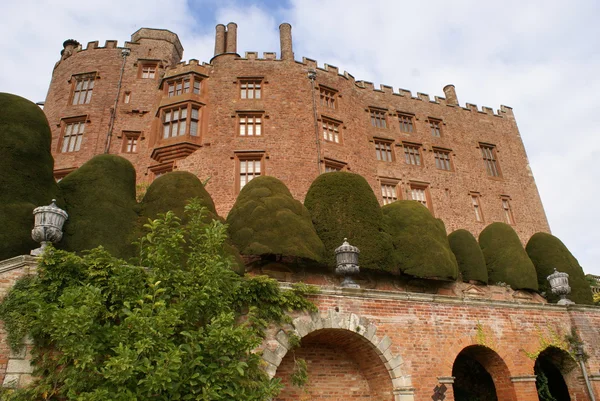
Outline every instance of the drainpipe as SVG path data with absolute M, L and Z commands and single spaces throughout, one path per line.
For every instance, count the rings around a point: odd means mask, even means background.
M 583 344 L 579 343 L 576 348 L 576 355 L 581 367 L 585 381 L 591 401 L 596 401 L 594 393 L 591 385 L 585 365 L 583 356 L 584 356 Z
M 124 71 L 127 55 L 128 57 L 130 53 L 130 49 L 122 49 L 121 53 L 123 60 L 118 83 L 116 96 L 110 119 L 109 128 L 107 135 L 104 153 L 109 154 L 112 135 L 114 124 L 116 117 L 116 109 L 118 104 Z
M 315 88 L 316 70 L 308 70 L 308 78 L 311 82 L 313 111 L 314 123 L 315 134 L 317 153 L 317 162 L 319 176 L 322 172 L 321 158 L 320 139 L 318 125 L 318 120 L 316 104 Z

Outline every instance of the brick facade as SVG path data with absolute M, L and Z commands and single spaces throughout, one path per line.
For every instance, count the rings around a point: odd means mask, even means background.
M 52 128 L 56 175 L 60 177 L 106 149 L 130 160 L 136 168 L 139 183 L 149 183 L 159 174 L 172 169 L 190 171 L 205 181 L 220 214 L 226 215 L 236 199 L 240 180 L 240 163 L 247 159 L 260 161 L 261 174 L 272 175 L 282 180 L 297 199 L 302 201 L 312 181 L 330 165 L 360 174 L 365 177 L 382 203 L 381 184 L 391 186 L 397 199 L 411 199 L 420 195 L 412 189 L 421 189 L 434 215 L 444 220 L 448 232 L 465 227 L 477 235 L 488 223 L 506 220 L 502 199 L 508 199 L 516 230 L 525 243 L 534 232 L 550 231 L 512 110 L 503 105 L 497 113 L 486 107 L 480 110 L 473 104 L 460 107 L 454 86 L 444 87 L 445 98 L 418 94 L 383 86 L 377 90 L 372 83 L 357 80 L 351 75 L 327 64 L 321 69 L 314 60 L 294 61 L 290 25 L 281 25 L 281 58 L 266 52 L 262 58 L 250 51 L 243 57 L 236 54 L 236 24 L 216 26 L 215 57 L 207 64 L 193 60 L 180 64 L 183 49 L 176 35 L 168 31 L 142 28 L 124 46 L 131 51 L 125 58 L 114 40 L 102 47 L 92 41 L 84 50 L 73 40 L 65 42 L 62 58 L 55 67 L 44 109 Z M 198 109 L 196 136 L 190 133 L 191 120 L 188 115 L 184 135 L 163 138 L 165 112 L 182 106 Z M 66 125 L 72 121 L 86 121 L 79 151 L 62 152 Z M 89 103 L 73 105 L 73 93 L 80 78 L 86 73 L 96 78 Z M 187 78 L 200 82 L 197 94 L 191 87 L 187 93 L 169 95 L 169 82 Z M 260 118 L 261 135 L 240 135 L 240 119 L 248 115 Z M 497 178 L 486 171 L 481 144 L 490 147 L 499 169 Z M 249 81 L 260 84 L 260 97 L 241 93 Z M 450 172 L 436 164 L 436 150 L 449 157 Z M 407 164 L 405 154 L 408 148 L 418 153 L 418 164 Z M 384 142 L 389 150 L 382 160 L 378 160 L 375 147 Z M 135 153 L 128 152 L 128 137 L 138 135 Z M 475 216 L 472 195 L 478 195 L 481 222 Z M 144 76 L 143 67 L 155 67 L 154 76 Z M 331 129 L 332 137 L 324 138 L 323 123 Z M 309 77 L 311 71 L 315 71 L 314 82 Z M 378 116 L 372 123 L 372 112 Z

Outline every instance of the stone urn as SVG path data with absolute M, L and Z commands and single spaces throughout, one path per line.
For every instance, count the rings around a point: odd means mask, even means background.
M 53 199 L 51 205 L 38 207 L 34 209 L 33 213 L 35 217 L 35 223 L 32 232 L 32 237 L 34 241 L 42 243 L 40 247 L 35 249 L 30 252 L 31 255 L 38 256 L 42 254 L 48 243 L 56 243 L 61 240 L 63 234 L 62 229 L 64 223 L 68 217 L 68 214 L 63 210 L 56 206 L 55 201 L 57 200 Z

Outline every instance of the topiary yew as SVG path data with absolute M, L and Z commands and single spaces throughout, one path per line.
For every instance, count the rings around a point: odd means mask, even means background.
M 524 249 L 517 234 L 511 226 L 507 224 L 499 222 L 495 222 L 487 226 L 480 234 L 479 239 L 479 243 L 485 258 L 488 274 L 488 281 L 490 284 L 505 283 L 509 285 L 514 289 L 522 289 L 538 291 L 537 277 L 534 266 Z
M 39 106 L 21 97 L 6 93 L 0 93 L 0 170 L 4 173 L 0 174 L 0 219 L 2 226 L 0 233 L 0 260 L 28 253 L 39 245 L 30 238 L 34 220 L 32 212 L 35 207 L 49 205 L 52 199 L 57 197 L 57 188 L 53 175 L 54 162 L 51 153 L 51 132 L 46 118 Z
M 391 237 L 394 248 L 391 255 L 394 269 L 405 274 L 421 278 L 434 278 L 456 280 L 458 273 L 458 267 L 455 257 L 450 248 L 444 225 L 442 221 L 433 217 L 426 207 L 417 202 L 405 200 L 406 201 L 397 201 L 382 207 L 386 231 Z
M 460 229 L 451 233 L 448 237 L 450 247 L 456 258 L 463 282 L 474 280 L 488 284 L 488 275 L 484 256 L 475 237 L 468 231 L 464 229 Z
M 197 199 L 199 205 L 206 208 L 202 218 L 204 223 L 208 224 L 214 220 L 222 220 L 217 214 L 213 200 L 197 176 L 188 172 L 178 171 L 180 172 L 170 172 L 160 176 L 149 186 L 140 204 L 140 216 L 138 224 L 136 237 L 140 237 L 144 231 L 143 227 L 150 219 L 154 220 L 163 214 L 169 211 L 182 220 L 183 224 L 187 224 L 187 217 L 184 209 L 191 199 Z M 236 248 L 232 246 L 230 240 L 226 239 L 222 247 L 234 258 L 233 268 L 241 275 L 244 271 L 244 262 Z
M 361 175 L 345 172 L 334 172 L 322 174 L 315 179 L 308 190 L 304 204 L 309 211 L 316 231 L 325 246 L 325 260 L 328 265 L 333 267 L 335 263 L 334 250 L 343 243 L 344 238 L 348 238 L 349 242 L 360 249 L 360 268 L 391 271 L 389 256 L 393 248 L 390 236 L 383 231 L 383 214 L 374 193 L 365 179 Z
M 135 170 L 131 163 L 122 157 L 111 155 L 100 155 L 94 157 L 59 182 L 59 186 L 69 218 L 65 225 L 61 248 L 71 251 L 81 251 L 91 249 L 101 245 L 108 251 L 120 257 L 128 257 L 133 255 L 134 249 L 132 244 L 135 224 L 137 220 L 135 190 Z
M 244 186 L 227 218 L 228 231 L 232 241 L 240 250 L 242 254 L 263 256 L 272 255 L 290 256 L 320 261 L 324 254 L 324 246 L 318 236 L 312 223 L 310 214 L 306 208 L 292 196 L 285 184 L 276 178 L 267 176 L 261 176 L 254 179 Z
M 547 233 L 540 232 L 533 235 L 528 242 L 526 246 L 526 251 L 534 265 L 537 273 L 537 278 L 540 292 L 545 292 L 548 300 L 552 302 L 557 302 L 559 297 L 551 293 L 549 284 L 547 277 L 555 270 L 569 274 L 569 284 L 571 288 L 571 293 L 568 298 L 578 304 L 593 304 L 593 299 L 590 285 L 579 263 L 559 238 Z

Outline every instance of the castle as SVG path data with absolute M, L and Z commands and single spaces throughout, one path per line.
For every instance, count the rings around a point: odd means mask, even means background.
M 314 60 L 294 61 L 290 24 L 281 24 L 281 55 L 248 53 L 242 58 L 236 51 L 236 24 L 216 26 L 215 55 L 208 65 L 194 60 L 180 64 L 183 49 L 175 33 L 142 27 L 122 49 L 112 40 L 103 47 L 92 41 L 84 51 L 76 40 L 67 40 L 52 78 L 44 110 L 51 127 L 56 180 L 60 180 L 97 154 L 110 153 L 125 157 L 135 166 L 140 187 L 162 174 L 176 170 L 193 172 L 204 182 L 222 216 L 230 210 L 241 188 L 258 175 L 273 175 L 284 182 L 296 198 L 302 201 L 314 179 L 325 171 L 346 170 L 364 176 L 382 205 L 398 199 L 416 199 L 444 222 L 448 231 L 465 227 L 476 235 L 492 221 L 509 222 L 525 243 L 533 233 L 549 229 L 511 108 L 502 106 L 499 112 L 469 104 L 461 108 L 453 85 L 444 87 L 445 98 L 394 90 L 386 85 L 378 89 L 328 65 L 320 69 Z M 478 395 L 489 394 L 488 401 L 539 401 L 536 384 L 540 371 L 548 378 L 550 391 L 561 400 L 594 400 L 594 394 L 600 394 L 600 309 L 594 306 L 549 304 L 540 294 L 503 285 L 484 285 L 473 282 L 407 279 L 389 275 L 366 274 L 358 279 L 361 288 L 343 288 L 338 277 L 323 271 L 263 266 L 255 272 L 277 278 L 284 288 L 297 281 L 319 286 L 313 300 L 319 311 L 293 314 L 291 325 L 269 328 L 261 348 L 265 371 L 286 385 L 277 401 L 355 399 L 377 401 L 473 400 L 463 392 L 475 388 Z M 26 385 L 32 381 L 31 344 L 18 354 L 9 349 L 4 329 L 0 324 L 0 380 L 6 385 Z M 19 278 L 35 272 L 37 260 L 27 255 L 0 261 L 0 297 L 4 296 Z M 307 360 L 309 382 L 305 388 L 291 387 L 289 379 L 296 357 Z M 291 353 L 291 334 L 301 339 L 301 347 Z
M 538 231 L 548 232 L 549 228 L 511 107 L 502 106 L 498 112 L 468 103 L 462 108 L 453 85 L 444 87 L 445 98 L 399 90 L 383 85 L 378 88 L 330 65 L 319 66 L 311 59 L 295 60 L 292 45 L 291 26 L 285 23 L 280 26 L 281 53 L 278 59 L 275 53 L 265 53 L 261 59 L 255 52 L 247 52 L 243 58 L 237 52 L 237 25 L 231 23 L 216 27 L 214 56 L 208 64 L 196 61 L 182 62 L 183 48 L 176 34 L 169 31 L 140 28 L 122 48 L 114 41 L 107 41 L 103 48 L 91 41 L 84 50 L 76 40 L 65 40 L 61 59 L 55 66 L 44 109 L 52 129 L 52 149 L 55 160 L 55 178 L 60 179 L 99 153 L 117 154 L 130 160 L 136 168 L 139 184 L 148 183 L 163 173 L 176 170 L 192 172 L 205 182 L 220 215 L 227 215 L 243 185 L 257 175 L 272 175 L 283 181 L 298 200 L 302 201 L 312 181 L 322 172 L 346 170 L 365 176 L 382 205 L 398 199 L 414 199 L 426 205 L 435 216 L 443 220 L 449 232 L 464 227 L 476 235 L 490 222 L 501 221 L 512 224 L 524 243 Z

